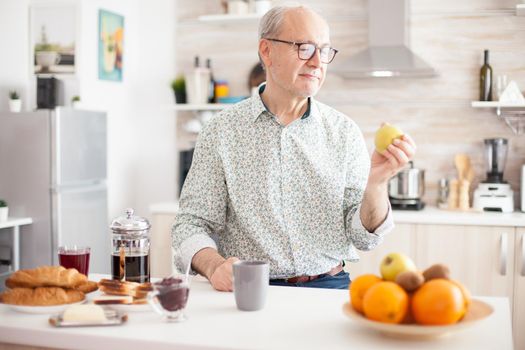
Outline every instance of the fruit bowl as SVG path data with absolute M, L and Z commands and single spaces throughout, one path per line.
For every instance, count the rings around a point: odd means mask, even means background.
M 464 330 L 471 327 L 492 314 L 494 310 L 491 306 L 482 301 L 473 299 L 466 314 L 462 320 L 455 324 L 440 326 L 426 326 L 415 324 L 390 324 L 369 320 L 352 308 L 351 304 L 347 302 L 343 306 L 343 313 L 364 327 L 378 331 L 384 335 L 399 338 L 430 339 L 444 336 Z

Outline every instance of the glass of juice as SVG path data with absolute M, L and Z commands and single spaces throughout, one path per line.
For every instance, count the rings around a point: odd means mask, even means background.
M 58 256 L 60 265 L 66 268 L 75 268 L 81 273 L 87 276 L 89 271 L 90 249 L 89 247 L 72 245 L 73 246 L 60 246 L 58 249 Z

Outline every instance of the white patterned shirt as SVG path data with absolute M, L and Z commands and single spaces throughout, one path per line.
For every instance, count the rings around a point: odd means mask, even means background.
M 353 121 L 343 114 L 311 98 L 307 112 L 300 118 L 285 126 L 280 124 L 277 117 L 267 110 L 258 94 L 220 112 L 205 125 L 196 144 L 192 164 L 181 193 L 178 212 L 172 230 L 172 244 L 177 268 L 184 271 L 196 253 L 206 247 L 215 248 L 224 258 L 233 257 L 249 260 L 262 260 L 270 262 L 270 278 L 285 278 L 303 275 L 315 275 L 327 272 L 343 260 L 359 261 L 356 249 L 369 250 L 381 243 L 384 235 L 394 227 L 391 209 L 383 223 L 373 232 L 368 232 L 360 221 L 360 207 L 369 174 L 370 160 L 361 131 Z

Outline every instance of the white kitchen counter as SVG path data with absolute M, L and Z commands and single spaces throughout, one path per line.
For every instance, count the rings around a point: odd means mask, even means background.
M 426 206 L 423 210 L 419 211 L 401 210 L 394 210 L 394 220 L 396 223 L 411 224 L 430 224 L 453 225 L 469 225 L 525 227 L 525 213 L 521 212 L 508 213 L 484 212 L 469 211 L 468 212 L 443 210 L 430 206 Z M 164 215 L 171 215 L 175 216 L 178 210 L 178 201 L 158 203 L 150 205 L 150 211 L 153 215 L 157 214 Z
M 236 309 L 233 294 L 214 291 L 209 283 L 198 277 L 192 283 L 187 310 L 189 320 L 183 323 L 166 323 L 154 312 L 140 312 L 130 313 L 128 323 L 122 326 L 71 328 L 55 328 L 49 325 L 47 315 L 32 315 L 15 312 L 5 305 L 0 305 L 0 343 L 12 343 L 56 348 L 79 349 L 141 349 L 316 349 L 499 349 L 512 349 L 511 320 L 508 299 L 491 297 L 479 298 L 493 306 L 495 311 L 491 316 L 462 332 L 434 340 L 402 340 L 385 337 L 373 331 L 361 327 L 342 313 L 342 306 L 349 298 L 347 290 L 335 290 L 283 287 L 270 287 L 266 308 L 257 312 L 241 312 Z
M 490 226 L 502 226 L 525 227 L 525 213 L 521 212 L 506 213 L 490 212 L 480 212 L 472 211 L 464 212 L 460 211 L 442 210 L 435 207 L 428 206 L 420 211 L 398 210 L 394 210 L 394 219 L 396 223 L 413 224 L 431 224 L 454 225 L 467 225 Z

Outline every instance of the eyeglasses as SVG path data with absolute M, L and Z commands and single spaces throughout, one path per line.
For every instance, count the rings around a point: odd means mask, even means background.
M 331 47 L 320 47 L 315 44 L 311 43 L 299 43 L 277 39 L 269 38 L 265 38 L 266 40 L 294 45 L 297 46 L 299 59 L 304 60 L 310 60 L 315 54 L 318 48 L 320 55 L 320 61 L 325 64 L 331 63 L 338 51 L 338 50 Z

